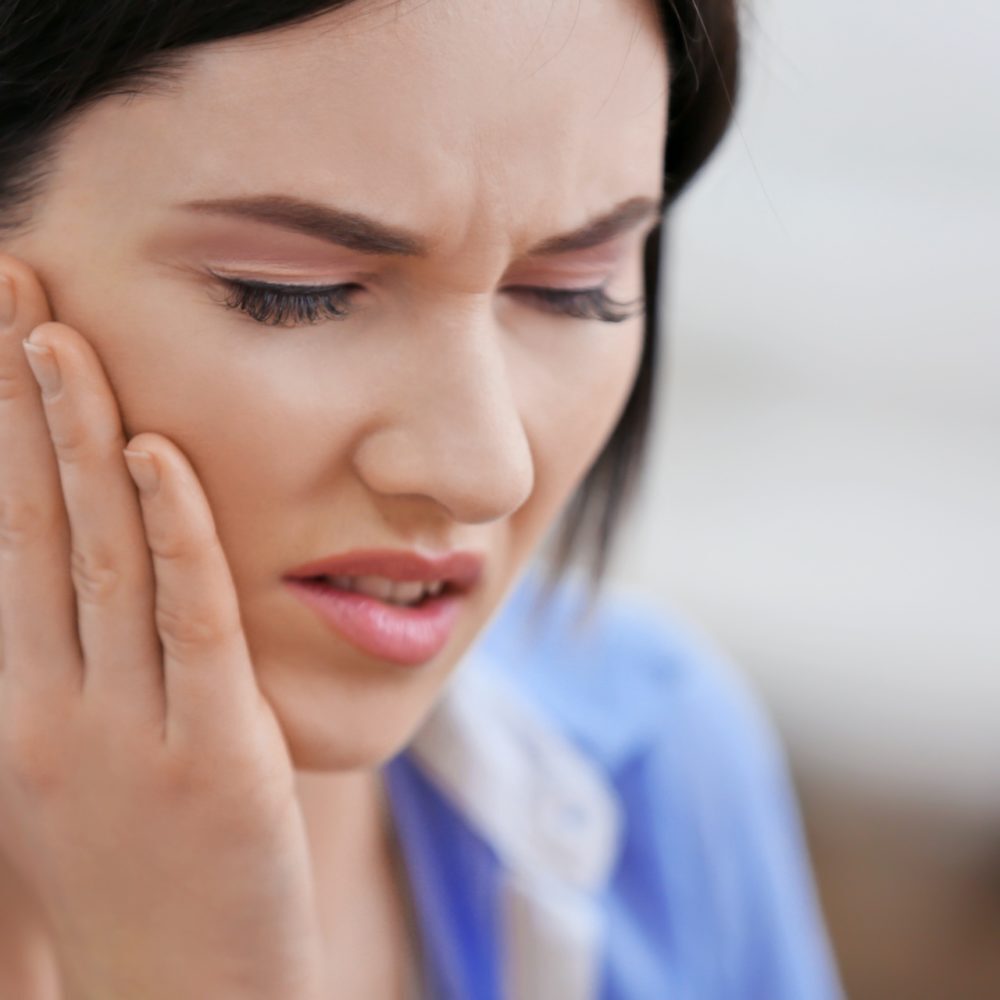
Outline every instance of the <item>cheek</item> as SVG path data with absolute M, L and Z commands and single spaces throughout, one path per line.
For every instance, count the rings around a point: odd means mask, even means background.
M 140 299 L 117 301 L 113 311 L 99 308 L 78 319 L 94 345 L 114 386 L 128 435 L 150 430 L 170 438 L 188 457 L 220 500 L 244 490 L 266 491 L 301 477 L 303 463 L 314 468 L 347 444 L 339 440 L 362 417 L 367 400 L 355 387 L 364 384 L 364 373 L 354 360 L 330 349 L 322 355 L 299 330 L 254 328 L 204 302 L 202 292 L 169 282 L 164 293 L 151 282 Z
M 294 351 L 278 349 L 280 332 L 269 347 L 249 336 L 236 336 L 221 322 L 206 322 L 203 310 L 128 310 L 123 302 L 114 318 L 96 314 L 79 319 L 108 374 L 119 405 L 126 436 L 150 431 L 166 437 L 189 460 L 205 493 L 238 585 L 260 571 L 260 562 L 271 547 L 282 545 L 279 526 L 302 513 L 294 505 L 309 503 L 317 483 L 336 475 L 350 446 L 349 431 L 359 425 L 359 400 L 341 388 L 357 380 L 341 366 L 304 365 Z
M 261 526 L 286 522 L 290 503 L 309 509 L 332 479 L 343 493 L 350 452 L 371 422 L 375 396 L 389 398 L 393 371 L 373 365 L 366 339 L 342 343 L 330 337 L 319 350 L 301 334 L 284 331 L 236 332 L 221 321 L 206 321 L 204 308 L 173 289 L 172 301 L 158 302 L 159 308 L 116 300 L 111 316 L 106 308 L 75 318 L 91 335 L 118 395 L 127 434 L 153 430 L 172 440 L 191 461 L 207 495 L 224 545 L 230 541 L 237 578 L 251 571 L 253 560 L 262 554 L 245 539 L 261 537 Z M 532 453 L 535 474 L 533 495 L 511 518 L 517 546 L 530 546 L 552 521 L 599 454 L 615 426 L 633 385 L 642 348 L 643 320 L 639 317 L 620 324 L 538 325 L 507 340 L 507 372 Z M 365 511 L 355 483 L 342 499 L 343 507 Z M 303 364 L 303 350 L 313 359 Z

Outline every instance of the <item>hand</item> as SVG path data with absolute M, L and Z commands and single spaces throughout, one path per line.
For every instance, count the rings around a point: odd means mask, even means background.
M 138 434 L 128 447 L 150 453 L 160 486 L 139 495 L 126 467 L 120 410 L 96 353 L 78 331 L 51 320 L 47 297 L 33 270 L 20 259 L 0 254 L 0 273 L 12 278 L 16 315 L 9 325 L 0 317 L 0 849 L 36 896 L 45 914 L 70 995 L 88 1000 L 173 1000 L 194 997 L 280 999 L 322 996 L 321 934 L 307 839 L 294 785 L 294 770 L 280 726 L 256 684 L 231 576 L 202 487 L 186 457 L 162 435 Z M 54 351 L 62 387 L 40 395 L 21 344 L 34 331 L 31 341 Z

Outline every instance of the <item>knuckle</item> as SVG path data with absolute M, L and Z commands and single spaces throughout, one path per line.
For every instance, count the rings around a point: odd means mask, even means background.
M 51 516 L 39 506 L 15 497 L 7 496 L 0 496 L 0 553 L 9 552 L 26 547 L 52 532 Z
M 61 421 L 55 424 L 50 424 L 50 435 L 56 455 L 62 463 L 79 463 L 93 455 L 94 451 L 92 437 L 80 423 L 71 419 L 63 425 Z
M 196 526 L 184 523 L 184 532 L 176 531 L 176 522 L 161 523 L 154 518 L 146 521 L 146 534 L 148 545 L 152 552 L 160 561 L 179 566 L 201 564 L 208 560 L 215 560 L 221 545 L 214 531 L 199 532 Z
M 107 604 L 118 590 L 122 579 L 120 571 L 104 553 L 89 552 L 74 548 L 71 554 L 71 576 L 78 597 L 90 604 Z
M 186 742 L 172 752 L 158 773 L 158 781 L 163 793 L 176 803 L 198 801 L 213 814 L 213 826 L 228 842 L 239 841 L 259 828 L 260 815 L 273 813 L 288 802 L 289 796 L 280 780 L 269 778 L 268 767 L 259 754 L 224 743 L 212 745 L 214 768 L 205 767 L 203 748 L 199 750 Z
M 183 563 L 191 559 L 197 550 L 191 540 L 184 536 L 179 536 L 175 533 L 163 530 L 155 524 L 147 523 L 146 530 L 149 546 L 157 558 L 165 562 L 174 563 Z
M 183 653 L 191 650 L 224 645 L 231 641 L 235 634 L 235 629 L 218 618 L 185 610 L 181 611 L 173 608 L 158 605 L 155 612 L 156 627 L 165 646 L 171 652 Z
M 5 782 L 10 782 L 22 794 L 29 793 L 34 797 L 46 797 L 58 791 L 65 781 L 65 772 L 51 732 L 44 726 L 38 726 L 26 713 L 15 719 L 6 714 L 0 726 L 0 762 Z
M 13 371 L 4 366 L 0 366 L 0 402 L 16 401 L 26 396 L 25 387 L 26 383 L 24 378 L 19 372 Z
M 197 767 L 193 766 L 191 759 L 187 754 L 173 753 L 165 756 L 160 765 L 157 776 L 158 782 L 164 793 L 173 801 L 178 801 L 191 798 L 198 786 L 199 776 Z
M 120 430 L 98 426 L 104 423 L 103 416 L 98 415 L 92 420 L 68 419 L 50 427 L 50 434 L 56 454 L 65 462 L 95 461 L 120 461 L 121 450 L 125 447 L 124 438 Z
M 203 753 L 190 744 L 175 744 L 159 758 L 156 776 L 157 785 L 165 796 L 174 803 L 198 801 L 206 803 L 217 797 L 218 792 L 217 785 L 219 769 L 206 767 Z
M 203 549 L 202 541 L 197 536 L 193 526 L 187 521 L 163 510 L 160 516 L 147 517 L 144 522 L 147 541 L 152 553 L 160 560 L 172 563 L 184 563 L 195 559 Z

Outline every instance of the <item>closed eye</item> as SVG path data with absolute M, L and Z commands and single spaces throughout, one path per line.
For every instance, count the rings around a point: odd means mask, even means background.
M 214 275 L 230 291 L 224 306 L 245 313 L 256 322 L 271 326 L 289 326 L 312 325 L 329 320 L 344 320 L 351 314 L 350 301 L 354 292 L 364 287 L 353 282 L 329 286 L 313 286 L 240 280 Z M 511 291 L 524 295 L 539 303 L 547 311 L 579 319 L 618 323 L 644 312 L 644 302 L 641 297 L 630 302 L 620 302 L 609 297 L 603 286 L 581 289 L 558 289 L 528 286 L 515 286 Z

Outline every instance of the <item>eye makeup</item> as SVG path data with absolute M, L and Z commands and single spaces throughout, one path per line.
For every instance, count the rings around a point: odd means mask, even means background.
M 291 326 L 314 325 L 326 321 L 343 321 L 351 315 L 349 303 L 354 292 L 363 288 L 355 282 L 328 286 L 291 285 L 227 278 L 215 276 L 230 294 L 223 304 L 228 308 L 243 312 L 256 322 L 270 326 Z M 607 323 L 619 323 L 645 311 L 642 298 L 627 302 L 620 302 L 609 297 L 603 286 L 583 289 L 561 289 L 534 287 L 515 288 L 510 291 L 530 298 L 546 311 L 581 320 L 596 320 Z

